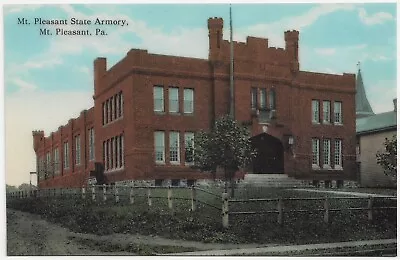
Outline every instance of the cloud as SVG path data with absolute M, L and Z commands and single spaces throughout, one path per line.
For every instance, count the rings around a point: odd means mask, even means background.
M 362 23 L 369 25 L 382 24 L 386 22 L 386 21 L 390 21 L 395 19 L 392 15 L 392 14 L 385 12 L 380 12 L 369 15 L 369 16 L 364 8 L 360 8 L 359 11 L 359 17 Z
M 39 129 L 44 130 L 47 136 L 52 131 L 56 131 L 60 125 L 66 124 L 70 118 L 77 117 L 83 109 L 87 109 L 93 106 L 92 92 L 49 92 L 32 91 L 29 95 L 25 93 L 18 93 L 8 94 L 5 98 L 5 132 L 6 176 L 6 184 L 18 185 L 24 182 L 29 184 L 29 171 L 34 171 L 36 167 L 35 162 L 35 156 L 32 144 L 32 130 Z M 71 107 L 71 100 L 75 104 Z
M 22 64 L 22 67 L 25 69 L 41 69 L 47 67 L 51 67 L 55 65 L 59 65 L 63 63 L 60 57 L 51 57 L 53 58 L 45 59 L 33 59 L 26 62 Z
M 315 49 L 315 52 L 320 55 L 324 56 L 328 56 L 333 55 L 336 53 L 336 49 L 334 48 L 319 48 Z
M 37 89 L 37 86 L 35 84 L 31 83 L 28 82 L 18 78 L 15 78 L 10 81 L 20 89 L 18 90 L 24 92 L 27 91 L 31 91 Z
M 43 6 L 38 4 L 34 5 L 30 4 L 28 5 L 5 5 L 4 8 L 4 12 L 5 16 L 7 14 L 18 13 L 28 11 L 34 11 L 42 7 Z
M 374 83 L 370 84 L 365 84 L 367 97 L 375 113 L 381 113 L 394 110 L 393 99 L 397 97 L 396 89 L 397 84 L 395 79 L 393 80 L 380 80 Z

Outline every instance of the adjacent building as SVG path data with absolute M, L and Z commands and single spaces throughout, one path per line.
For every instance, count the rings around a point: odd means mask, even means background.
M 379 152 L 384 151 L 384 142 L 386 138 L 390 140 L 397 135 L 397 99 L 392 100 L 394 107 L 392 111 L 376 114 L 372 110 L 365 93 L 364 85 L 362 79 L 361 71 L 359 69 L 357 77 L 357 93 L 356 97 L 357 117 L 356 123 L 357 139 L 357 151 L 358 173 L 359 175 L 358 180 L 361 187 L 392 187 L 396 186 L 396 182 L 391 178 L 384 174 L 383 168 L 377 162 L 376 154 Z
M 34 147 L 37 156 L 40 187 L 69 186 L 81 186 L 86 184 L 90 175 L 96 176 L 98 180 L 110 183 L 133 180 L 152 180 L 157 186 L 166 183 L 177 184 L 210 178 L 210 174 L 200 172 L 192 168 L 193 158 L 190 147 L 194 145 L 193 136 L 198 130 L 208 130 L 217 118 L 227 114 L 232 103 L 234 108 L 234 118 L 249 129 L 253 145 L 259 149 L 259 154 L 247 171 L 260 174 L 281 173 L 298 178 L 314 180 L 356 180 L 356 109 L 355 105 L 356 79 L 354 74 L 333 75 L 300 70 L 299 55 L 299 31 L 288 31 L 284 32 L 285 48 L 269 47 L 268 39 L 248 37 L 246 42 L 230 42 L 223 39 L 223 20 L 219 18 L 208 18 L 209 59 L 202 59 L 152 54 L 145 50 L 131 49 L 124 58 L 111 68 L 107 68 L 107 58 L 101 57 L 94 60 L 94 107 L 82 112 L 79 118 L 71 119 L 68 124 L 46 138 L 43 131 L 33 131 Z M 232 43 L 234 51 L 234 85 L 233 100 L 230 99 L 230 47 Z

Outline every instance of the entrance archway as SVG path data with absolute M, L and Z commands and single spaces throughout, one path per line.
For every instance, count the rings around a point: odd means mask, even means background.
M 277 138 L 273 136 L 266 133 L 261 134 L 250 138 L 253 148 L 257 149 L 257 155 L 253 162 L 253 173 L 260 174 L 269 174 L 284 173 L 284 150 L 282 142 Z

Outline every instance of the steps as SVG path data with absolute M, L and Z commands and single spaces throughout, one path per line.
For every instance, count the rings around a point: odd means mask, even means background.
M 312 183 L 310 181 L 300 180 L 290 177 L 285 174 L 246 174 L 243 181 L 241 181 L 237 186 L 244 186 L 263 187 L 286 188 L 312 187 Z

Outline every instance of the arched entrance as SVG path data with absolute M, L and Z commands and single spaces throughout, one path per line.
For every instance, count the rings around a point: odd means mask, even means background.
M 261 134 L 250 138 L 252 145 L 257 151 L 257 155 L 253 162 L 253 173 L 260 174 L 284 173 L 284 149 L 281 141 L 277 138 L 273 136 L 266 133 Z

